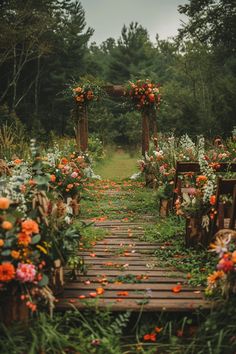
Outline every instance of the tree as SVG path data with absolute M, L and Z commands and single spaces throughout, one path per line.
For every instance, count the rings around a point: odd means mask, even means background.
M 198 39 L 202 43 L 206 43 L 214 47 L 218 47 L 222 48 L 230 54 L 235 53 L 236 43 L 236 10 L 235 1 L 231 0 L 190 0 L 190 3 L 179 7 L 179 12 L 188 16 L 189 20 L 179 31 L 179 34 L 181 39 L 185 37 Z
M 121 83 L 133 77 L 141 76 L 141 71 L 144 76 L 147 71 L 150 64 L 150 58 L 149 54 L 152 47 L 147 30 L 137 23 L 132 22 L 129 27 L 123 26 L 121 36 L 118 41 L 117 46 L 113 47 L 110 51 L 110 61 L 107 79 L 113 83 Z

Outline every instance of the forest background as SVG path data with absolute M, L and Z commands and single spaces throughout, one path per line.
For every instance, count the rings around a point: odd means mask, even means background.
M 109 38 L 99 45 L 90 41 L 94 30 L 86 25 L 86 14 L 80 2 L 69 0 L 29 0 L 25 1 L 9 0 L 1 0 L 0 5 L 0 120 L 1 126 L 6 124 L 19 133 L 24 132 L 45 142 L 57 135 L 64 136 L 73 136 L 73 125 L 70 115 L 74 100 L 65 95 L 65 90 L 72 80 L 79 80 L 85 77 L 102 84 L 124 84 L 129 80 L 140 78 L 149 79 L 162 84 L 163 102 L 157 118 L 159 132 L 173 132 L 177 134 L 187 133 L 191 136 L 202 133 L 210 137 L 218 135 L 225 136 L 229 135 L 236 124 L 236 8 L 233 0 L 210 0 L 186 1 L 186 5 L 179 6 L 179 12 L 187 16 L 187 23 L 181 26 L 178 37 L 167 40 L 160 40 L 157 34 L 155 43 L 151 42 L 147 30 L 137 23 L 132 23 L 122 28 L 119 39 Z M 141 133 L 141 118 L 139 112 L 131 111 L 124 99 L 107 96 L 89 108 L 89 131 L 94 134 L 106 144 L 111 144 L 135 146 L 139 144 Z

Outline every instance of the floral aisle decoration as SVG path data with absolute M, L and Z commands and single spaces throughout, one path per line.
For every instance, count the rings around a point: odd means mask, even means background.
M 232 230 L 225 230 L 224 234 L 217 236 L 215 242 L 210 245 L 210 251 L 215 252 L 218 257 L 218 261 L 216 269 L 213 273 L 209 275 L 207 279 L 207 283 L 206 294 L 209 295 L 221 296 L 227 299 L 228 298 L 233 295 L 236 296 L 236 232 Z
M 205 149 L 205 141 L 203 137 L 199 138 L 198 151 L 198 160 L 200 167 L 200 176 L 193 173 L 186 173 L 183 179 L 185 190 L 182 194 L 182 201 L 178 198 L 175 203 L 176 213 L 185 217 L 186 217 L 186 246 L 195 246 L 200 243 L 207 247 L 210 240 L 211 230 L 211 219 L 213 219 L 215 210 L 214 210 L 216 186 L 217 182 L 215 172 L 207 160 Z
M 46 267 L 45 256 L 47 252 L 41 237 L 39 224 L 34 220 L 25 216 L 24 213 L 18 211 L 14 202 L 6 197 L 0 197 L 0 297 L 0 301 L 4 301 L 5 314 L 8 314 L 10 321 L 11 313 L 14 309 L 12 303 L 12 299 L 16 296 L 24 302 L 29 309 L 34 312 L 37 308 L 37 304 L 43 299 L 50 302 L 51 307 L 53 307 L 52 301 L 53 297 L 48 287 L 48 277 L 46 274 Z M 16 315 L 12 314 L 13 318 Z

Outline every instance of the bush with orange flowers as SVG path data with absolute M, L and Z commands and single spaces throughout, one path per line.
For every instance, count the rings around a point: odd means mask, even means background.
M 125 88 L 126 94 L 126 96 L 130 98 L 132 103 L 133 103 L 135 109 L 140 110 L 155 110 L 159 108 L 161 101 L 160 84 L 153 83 L 149 80 L 148 79 L 144 80 L 138 80 L 134 82 L 129 81 Z

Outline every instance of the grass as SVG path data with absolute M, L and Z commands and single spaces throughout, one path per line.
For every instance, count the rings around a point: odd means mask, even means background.
M 124 151 L 120 149 L 110 154 L 110 158 L 107 159 L 98 164 L 94 169 L 96 174 L 100 175 L 103 179 L 119 180 L 124 179 L 130 177 L 133 173 L 137 172 L 137 162 L 138 156 L 131 157 L 129 153 Z

